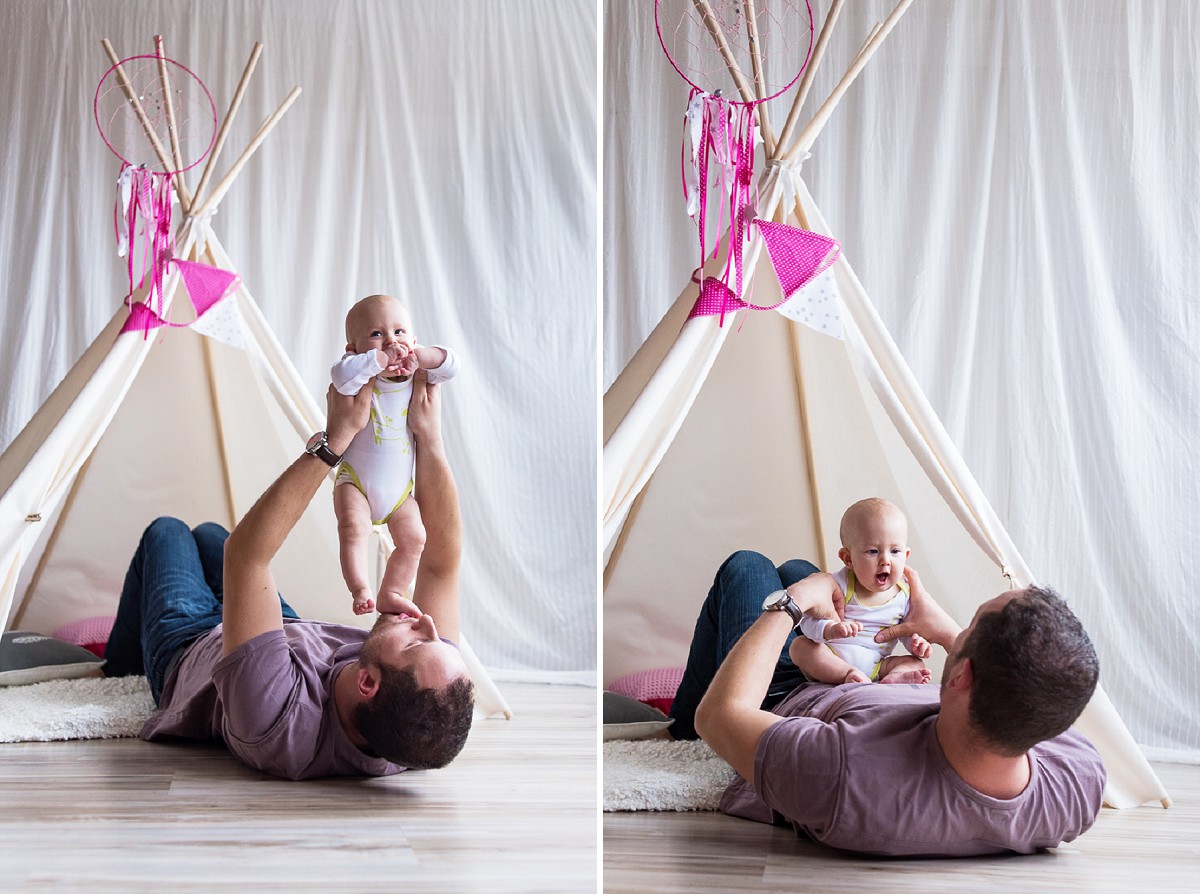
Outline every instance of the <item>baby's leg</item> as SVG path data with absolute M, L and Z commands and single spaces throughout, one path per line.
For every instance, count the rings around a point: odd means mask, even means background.
M 418 504 L 414 496 L 410 495 L 389 517 L 387 523 L 395 547 L 388 561 L 379 594 L 379 601 L 381 605 L 394 596 L 402 596 L 408 593 L 413 583 L 426 540 L 426 535 Z
M 340 564 L 344 580 L 352 595 L 354 614 L 365 614 L 374 611 L 374 604 L 367 577 L 366 547 L 371 534 L 372 522 L 367 498 L 353 484 L 345 483 L 334 486 L 334 506 L 338 524 Z
M 921 659 L 908 655 L 895 655 L 884 659 L 880 664 L 879 683 L 911 683 L 922 684 L 929 683 L 932 675 Z
M 809 679 L 819 682 L 834 684 L 858 682 L 871 682 L 867 676 L 834 653 L 830 648 L 799 635 L 793 642 L 789 650 L 790 657 L 797 666 Z

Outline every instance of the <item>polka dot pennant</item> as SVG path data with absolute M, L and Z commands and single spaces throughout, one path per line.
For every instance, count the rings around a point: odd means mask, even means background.
M 833 269 L 829 268 L 811 280 L 782 305 L 776 309 L 778 313 L 794 321 L 802 323 L 818 331 L 838 339 L 844 338 L 840 312 L 840 295 L 837 289 Z

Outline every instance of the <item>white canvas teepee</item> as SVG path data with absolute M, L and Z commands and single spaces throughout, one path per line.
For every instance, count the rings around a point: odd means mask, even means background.
M 202 326 L 121 332 L 131 314 L 124 304 L 0 459 L 0 615 L 9 627 L 49 633 L 69 621 L 114 614 L 126 566 L 146 525 L 159 515 L 175 515 L 192 524 L 213 520 L 231 528 L 302 449 L 308 436 L 324 427 L 325 413 L 310 394 L 243 283 L 202 318 Z M 314 499 L 272 565 L 279 587 L 301 616 L 363 626 L 372 619 L 354 616 L 339 570 L 336 525 L 328 483 Z M 211 228 L 211 216 L 236 176 L 298 94 L 298 87 L 263 124 L 225 177 L 206 193 L 209 174 L 262 47 L 256 44 L 195 195 L 177 188 L 181 208 L 187 213 L 175 236 L 175 256 L 231 271 L 236 269 Z M 486 716 L 511 713 L 490 677 L 465 642 L 461 644 L 477 689 L 477 708 Z M 164 304 L 181 323 L 178 270 L 165 279 Z M 392 547 L 383 528 L 377 541 L 377 574 Z
M 750 312 L 721 322 L 714 316 L 687 319 L 698 292 L 690 285 L 606 393 L 604 405 L 604 674 L 606 684 L 630 672 L 684 666 L 696 614 L 720 562 L 735 549 L 755 549 L 777 561 L 805 557 L 829 569 L 836 567 L 838 521 L 846 506 L 862 497 L 881 496 L 898 503 L 909 515 L 911 559 L 930 591 L 964 625 L 979 603 L 1004 590 L 1035 580 L 918 386 L 843 254 L 831 271 L 841 303 L 845 340 L 831 338 L 774 312 Z M 787 120 L 775 146 L 767 145 L 768 164 L 760 181 L 761 215 L 832 236 L 801 179 L 797 160 L 808 150 L 839 99 L 912 1 L 904 0 L 868 40 L 832 95 L 793 142 L 790 131 L 842 3 L 834 2 Z M 1101 688 L 1077 724 L 1101 750 L 1109 773 L 1105 802 L 1117 808 L 1170 799 Z M 754 276 L 754 304 L 771 305 L 780 299 L 774 273 L 752 245 L 747 268 Z

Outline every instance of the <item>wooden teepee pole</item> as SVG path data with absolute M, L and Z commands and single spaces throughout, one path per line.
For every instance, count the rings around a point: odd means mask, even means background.
M 227 173 L 212 191 L 193 212 L 194 216 L 201 217 L 212 207 L 219 203 L 242 168 L 301 92 L 301 88 L 296 85 L 272 115 L 265 120 L 250 143 Z
M 705 26 L 716 44 L 743 101 L 748 104 L 755 101 L 755 95 L 751 87 L 734 56 L 722 29 L 708 0 L 693 0 L 694 5 L 701 15 Z
M 153 127 L 144 109 L 120 63 L 120 59 L 113 48 L 111 42 L 106 38 L 100 42 L 115 68 L 119 83 L 128 100 L 131 104 L 139 121 L 146 135 L 150 141 L 162 165 L 164 171 L 173 171 L 172 164 Z
M 800 113 L 810 91 L 816 71 L 819 66 L 845 0 L 834 0 L 826 16 L 810 59 L 778 139 L 776 146 L 787 147 L 798 121 Z M 775 155 L 771 152 L 770 157 Z
M 238 111 L 244 94 L 263 48 L 262 42 L 255 42 L 250 56 L 220 128 L 215 142 L 207 160 L 202 176 L 196 190 L 195 201 L 201 201 L 204 197 L 204 193 L 215 167 L 215 163 L 224 145 L 230 126 Z
M 172 180 L 174 187 L 179 198 L 182 210 L 186 213 L 192 202 L 192 198 L 184 180 L 182 156 L 179 147 L 177 125 L 169 73 L 166 64 L 166 58 L 162 35 L 155 35 L 154 40 L 160 78 L 168 121 L 168 127 L 174 174 Z
M 760 130 L 768 158 L 773 156 L 777 143 L 769 119 L 768 110 L 764 100 L 766 96 L 764 77 L 761 58 L 761 48 L 757 25 L 757 13 L 755 0 L 743 0 L 743 6 L 746 23 L 754 80 L 755 95 L 758 102 L 755 108 Z
M 810 148 L 846 91 L 887 37 L 914 0 L 901 0 L 860 53 L 856 57 L 828 98 L 806 126 L 796 141 L 784 154 L 784 159 L 793 159 L 801 152 Z

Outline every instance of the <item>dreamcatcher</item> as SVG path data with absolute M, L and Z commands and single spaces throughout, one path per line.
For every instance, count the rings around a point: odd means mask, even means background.
M 656 0 L 655 15 L 659 41 L 672 66 L 690 85 L 681 163 L 688 214 L 697 220 L 701 262 L 693 276 L 701 291 L 691 316 L 720 314 L 722 326 L 727 312 L 755 305 L 743 300 L 743 257 L 751 225 L 758 226 L 783 285 L 785 298 L 799 287 L 798 271 L 802 269 L 805 282 L 836 259 L 833 240 L 792 227 L 758 220 L 754 178 L 757 107 L 788 90 L 802 74 L 813 49 L 814 27 L 810 0 Z M 729 239 L 722 275 L 703 277 L 704 265 L 719 254 L 719 235 L 710 255 L 707 235 L 711 222 L 718 235 L 728 227 Z M 708 207 L 710 192 L 720 197 L 714 216 Z
M 180 185 L 173 179 L 200 163 L 209 153 L 216 138 L 217 113 L 211 95 L 201 80 L 186 67 L 161 55 L 138 55 L 117 62 L 104 74 L 95 91 L 94 106 L 95 122 L 106 145 L 122 161 L 113 216 L 119 256 L 126 258 L 129 282 L 130 319 L 125 328 L 137 328 L 146 333 L 160 325 L 174 325 L 162 318 L 164 307 L 163 283 L 169 267 L 173 262 L 183 278 L 198 315 L 225 295 L 237 276 L 202 264 L 174 259 L 171 226 L 172 202 Z M 132 303 L 133 292 L 149 278 L 150 284 L 145 303 Z

